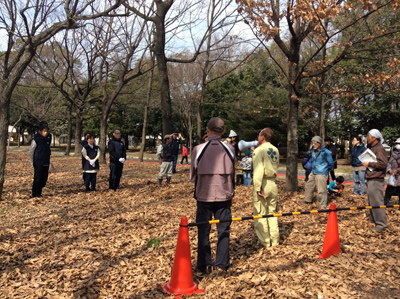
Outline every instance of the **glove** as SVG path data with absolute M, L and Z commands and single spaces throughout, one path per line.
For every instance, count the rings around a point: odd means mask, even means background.
M 120 158 L 119 161 L 120 163 L 124 164 L 125 162 L 125 158 Z
M 92 167 L 96 167 L 95 166 L 96 161 L 93 159 L 89 161 L 89 162 Z

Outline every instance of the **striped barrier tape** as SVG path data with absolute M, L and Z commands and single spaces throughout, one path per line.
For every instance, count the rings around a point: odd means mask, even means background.
M 315 214 L 320 213 L 333 212 L 351 210 L 377 209 L 384 208 L 400 208 L 400 205 L 384 205 L 380 206 L 374 206 L 354 207 L 350 207 L 331 209 L 314 210 L 306 211 L 295 212 L 281 213 L 272 214 L 241 217 L 236 217 L 229 219 L 217 219 L 208 221 L 200 222 L 188 223 L 188 227 L 209 224 L 215 224 L 225 222 L 252 220 L 264 218 L 268 218 L 288 216 L 292 216 L 308 214 Z

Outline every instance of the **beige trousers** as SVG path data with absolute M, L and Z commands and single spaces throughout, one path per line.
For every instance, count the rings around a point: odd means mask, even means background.
M 315 187 L 317 188 L 319 205 L 318 206 L 319 209 L 323 209 L 327 207 L 327 180 L 328 176 L 326 175 L 316 175 L 312 173 L 309 175 L 309 179 L 307 182 L 305 186 L 305 202 L 308 203 L 312 203 L 313 199 L 313 195 Z
M 272 214 L 276 213 L 277 199 L 277 193 L 278 189 L 276 184 L 274 180 L 268 180 L 264 179 L 262 183 L 262 188 L 264 197 L 257 196 L 257 190 L 253 190 L 253 216 L 260 215 L 265 215 Z M 266 247 L 274 246 L 279 244 L 279 232 L 278 221 L 277 217 L 273 217 L 269 218 L 254 219 L 254 225 L 256 233 L 259 243 Z

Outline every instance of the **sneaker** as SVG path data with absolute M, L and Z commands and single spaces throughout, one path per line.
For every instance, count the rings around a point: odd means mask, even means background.
M 378 233 L 382 233 L 386 231 L 386 228 L 381 228 L 376 226 L 372 228 L 371 229 L 371 230 Z

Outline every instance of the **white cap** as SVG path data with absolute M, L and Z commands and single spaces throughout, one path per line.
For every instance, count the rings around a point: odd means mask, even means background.
M 395 144 L 400 144 L 400 138 L 397 138 L 395 142 Z
M 237 134 L 232 130 L 231 129 L 228 137 L 237 137 Z

